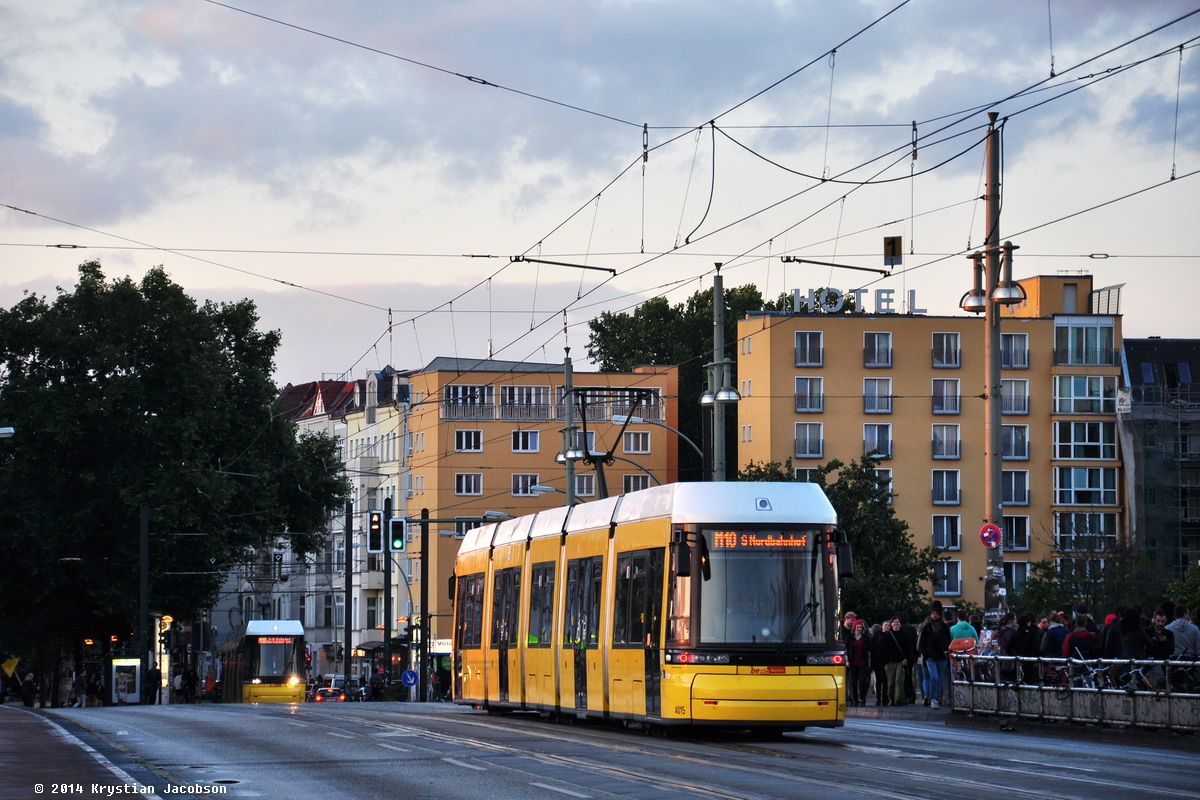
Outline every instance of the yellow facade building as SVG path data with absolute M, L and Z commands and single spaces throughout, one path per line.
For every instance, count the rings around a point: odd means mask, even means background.
M 739 322 L 738 374 L 743 397 L 739 405 L 739 469 L 752 462 L 792 462 L 799 475 L 836 457 L 846 463 L 874 450 L 884 457 L 879 467 L 891 481 L 896 514 L 907 522 L 916 545 L 935 545 L 945 551 L 931 592 L 949 606 L 962 599 L 982 606 L 986 552 L 977 536 L 987 517 L 984 502 L 985 417 L 984 320 L 980 317 L 889 313 L 891 290 L 876 291 L 876 313 L 816 313 L 753 315 Z M 1069 558 L 1078 569 L 1102 569 L 1104 552 L 1115 545 L 1125 526 L 1122 470 L 1116 432 L 1116 399 L 1120 376 L 1121 316 L 1106 313 L 1107 290 L 1093 292 L 1091 276 L 1038 276 L 1020 281 L 1028 298 L 1002 314 L 1004 554 L 1008 592 L 1019 591 L 1033 560 Z

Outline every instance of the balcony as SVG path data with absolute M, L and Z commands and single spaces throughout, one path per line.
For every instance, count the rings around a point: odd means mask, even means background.
M 957 414 L 961 413 L 961 397 L 957 394 L 953 395 L 934 395 L 932 398 L 932 413 L 937 414 Z
M 961 458 L 961 441 L 957 439 L 943 440 L 933 439 L 931 443 L 932 447 L 932 457 L 936 460 L 957 460 Z
M 823 348 L 795 348 L 795 367 L 821 367 L 824 363 L 824 352 Z
M 662 421 L 664 417 L 662 404 L 657 404 L 650 405 L 643 403 L 637 405 L 636 410 L 633 405 L 622 403 L 613 403 L 610 408 L 612 416 L 636 416 L 648 421 Z
M 607 405 L 602 401 L 594 403 L 589 403 L 586 407 L 586 420 L 592 422 L 603 421 L 607 419 Z M 561 403 L 555 405 L 555 412 L 556 420 L 560 421 L 565 420 L 565 404 Z M 580 409 L 577 403 L 575 409 L 576 420 L 580 417 Z M 638 416 L 643 416 L 639 412 Z
M 1029 399 L 1028 395 L 1014 395 L 1012 396 L 1003 396 L 1001 405 L 1003 414 L 1029 415 Z
M 1029 369 L 1029 351 L 1026 349 L 1020 349 L 1012 348 L 1006 349 L 1002 348 L 1001 353 L 1001 365 L 1002 369 Z
M 892 406 L 893 397 L 889 395 L 864 395 L 863 400 L 863 407 L 864 413 L 871 414 L 891 414 L 893 409 Z
M 892 367 L 892 358 L 893 352 L 891 348 L 864 348 L 863 354 L 865 368 L 888 368 Z
M 794 452 L 796 458 L 823 458 L 823 438 L 816 439 L 796 439 L 794 442 Z
M 932 492 L 932 505 L 961 505 L 961 489 L 955 488 L 935 488 Z
M 1099 349 L 1090 348 L 1085 352 L 1079 352 L 1078 349 L 1056 347 L 1054 351 L 1054 366 L 1111 366 L 1115 365 L 1114 351 L 1111 347 Z
M 481 420 L 490 421 L 495 419 L 496 407 L 495 403 L 464 403 L 442 402 L 442 419 L 447 420 Z
M 863 445 L 863 455 L 869 455 L 873 454 L 877 457 L 885 460 L 893 458 L 893 444 L 890 439 L 885 441 L 873 440 L 864 440 Z
M 804 394 L 795 394 L 795 411 L 798 413 L 819 413 L 823 412 L 823 393 L 814 394 L 806 393 Z
M 549 404 L 512 403 L 499 405 L 500 415 L 500 421 L 546 421 L 550 420 L 551 409 Z
M 957 349 L 948 351 L 943 349 L 934 349 L 932 352 L 932 367 L 936 369 L 957 369 L 961 368 L 961 350 Z
M 1002 441 L 1002 460 L 1014 460 L 1025 461 L 1029 460 L 1029 444 L 1027 440 L 1022 440 L 1018 441 Z

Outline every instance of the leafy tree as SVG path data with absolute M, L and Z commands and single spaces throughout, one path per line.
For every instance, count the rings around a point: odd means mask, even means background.
M 104 642 L 136 632 L 139 597 L 139 506 L 149 504 L 151 524 L 151 609 L 189 620 L 212 604 L 227 568 L 284 535 L 300 555 L 319 549 L 326 514 L 342 505 L 349 492 L 334 440 L 323 436 L 302 437 L 272 409 L 277 392 L 270 378 L 279 333 L 258 331 L 252 302 L 198 305 L 159 268 L 149 271 L 139 284 L 127 278 L 109 283 L 95 261 L 82 264 L 74 293 L 61 290 L 54 302 L 29 294 L 11 309 L 0 309 L 0 421 L 16 428 L 16 436 L 0 444 L 0 552 L 7 568 L 0 573 L 0 639 L 8 650 L 39 650 L 45 659 L 60 645 L 77 653 L 84 636 Z
M 842 582 L 842 605 L 865 619 L 880 620 L 901 612 L 909 621 L 921 618 L 927 605 L 926 590 L 921 584 L 933 580 L 933 568 L 941 553 L 934 547 L 918 548 L 912 542 L 906 522 L 897 518 L 891 505 L 887 481 L 875 473 L 879 460 L 869 455 L 847 465 L 835 458 L 813 472 L 814 481 L 825 491 L 838 516 L 839 529 L 844 532 L 853 549 L 855 574 Z M 738 475 L 742 481 L 794 481 L 791 458 L 785 462 L 751 463 Z
M 1167 583 L 1165 593 L 1166 598 L 1177 604 L 1185 604 L 1195 615 L 1200 609 L 1200 563 L 1195 563 L 1187 568 L 1181 580 L 1172 580 Z
M 704 435 L 699 399 L 705 388 L 705 365 L 713 360 L 713 292 L 710 288 L 696 292 L 683 303 L 673 304 L 660 297 L 649 300 L 630 312 L 604 312 L 589 322 L 588 356 L 603 371 L 628 371 L 640 365 L 679 366 L 679 429 L 699 445 L 703 446 Z M 757 287 L 751 284 L 725 290 L 725 324 L 726 358 L 734 359 L 737 323 L 747 311 L 764 309 L 764 301 Z M 703 476 L 703 466 L 698 455 L 688 446 L 680 449 L 681 479 L 700 480 Z M 736 407 L 732 407 L 727 413 L 727 452 L 736 453 L 737 431 Z
M 1157 606 L 1163 596 L 1163 582 L 1156 566 L 1143 554 L 1121 542 L 1114 550 L 1090 554 L 1086 558 L 1036 561 L 1030 564 L 1029 575 L 1020 593 L 1009 595 L 1009 608 L 1016 613 L 1039 614 L 1084 604 L 1095 617 L 1123 606 L 1137 606 L 1150 610 Z M 1099 568 L 1099 558 L 1103 558 L 1103 568 Z

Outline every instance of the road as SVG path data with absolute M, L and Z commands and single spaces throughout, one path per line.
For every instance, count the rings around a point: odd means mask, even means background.
M 449 704 L 354 704 L 169 706 L 59 710 L 49 715 L 70 730 L 81 725 L 86 741 L 136 772 L 164 798 L 167 784 L 223 790 L 226 797 L 350 799 L 387 798 L 482 800 L 593 798 L 798 798 L 802 797 L 961 798 L 1189 798 L 1200 796 L 1193 752 L 947 726 L 943 722 L 849 719 L 845 728 L 790 734 L 771 740 L 718 732 L 699 738 L 659 738 L 598 724 L 562 725 L 520 715 L 496 717 Z

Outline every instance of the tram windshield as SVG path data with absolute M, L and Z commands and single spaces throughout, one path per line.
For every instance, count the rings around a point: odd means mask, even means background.
M 279 678 L 296 674 L 296 641 L 292 637 L 272 636 L 260 636 L 257 641 L 258 658 L 256 663 L 252 665 L 253 675 L 260 678 Z
M 701 644 L 772 644 L 782 647 L 797 643 L 825 643 L 828 637 L 826 615 L 823 609 L 824 581 L 830 579 L 823 565 L 814 530 L 798 530 L 721 528 L 702 530 L 706 552 L 702 552 L 704 579 L 700 580 L 699 637 Z

